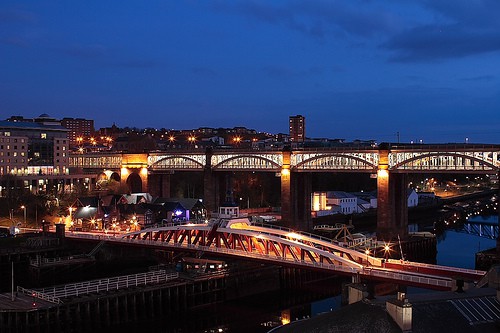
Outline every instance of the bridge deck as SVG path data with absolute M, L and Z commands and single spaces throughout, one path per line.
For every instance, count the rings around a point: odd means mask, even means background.
M 361 252 L 332 243 L 331 239 L 311 234 L 297 233 L 285 228 L 268 227 L 259 225 L 238 226 L 238 228 L 224 227 L 202 224 L 188 224 L 180 226 L 173 226 L 147 229 L 123 235 L 98 235 L 87 233 L 70 233 L 68 237 L 98 240 L 105 238 L 110 242 L 129 244 L 140 246 L 185 250 L 197 252 L 201 251 L 218 255 L 238 257 L 283 265 L 334 272 L 340 274 L 368 279 L 386 281 L 434 289 L 449 290 L 454 286 L 453 279 L 458 278 L 477 281 L 483 277 L 486 272 L 459 268 L 393 260 L 384 261 L 380 258 L 373 257 Z

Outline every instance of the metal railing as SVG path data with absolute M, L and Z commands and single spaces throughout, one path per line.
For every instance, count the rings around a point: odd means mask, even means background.
M 179 273 L 168 273 L 164 270 L 160 270 L 158 271 L 154 271 L 130 275 L 113 277 L 104 279 L 94 280 L 46 288 L 35 290 L 35 292 L 38 292 L 49 297 L 58 298 L 76 297 L 86 295 L 93 293 L 105 292 L 133 287 L 163 283 L 174 280 L 179 278 Z
M 409 262 L 393 259 L 388 259 L 387 262 L 390 263 L 415 267 L 419 267 L 432 269 L 452 272 L 459 273 L 464 273 L 472 275 L 479 275 L 483 276 L 487 273 L 485 271 L 456 267 L 442 266 L 438 265 L 422 263 L 418 262 Z
M 44 265 L 53 265 L 59 263 L 82 259 L 88 259 L 90 258 L 86 255 L 76 255 L 67 257 L 49 258 L 43 258 L 39 257 L 39 256 L 34 259 L 30 259 L 30 264 L 31 266 L 40 267 Z
M 447 288 L 451 289 L 453 286 L 453 282 L 451 278 L 447 278 L 435 276 L 423 275 L 425 274 L 412 273 L 394 272 L 394 271 L 382 269 L 367 269 L 363 274 L 387 279 L 414 283 L 422 285 L 428 285 L 440 287 Z
M 57 297 L 51 296 L 46 294 L 42 292 L 17 286 L 17 292 L 18 292 L 31 296 L 35 298 L 40 299 L 56 304 L 60 304 L 63 302 Z

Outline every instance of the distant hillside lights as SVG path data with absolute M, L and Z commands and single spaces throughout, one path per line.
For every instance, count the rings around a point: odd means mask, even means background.
M 73 147 L 73 149 L 81 153 L 88 151 L 106 151 L 110 150 L 113 146 L 114 139 L 109 136 L 104 136 L 96 137 L 92 136 L 86 137 L 80 136 L 76 138 L 76 147 Z

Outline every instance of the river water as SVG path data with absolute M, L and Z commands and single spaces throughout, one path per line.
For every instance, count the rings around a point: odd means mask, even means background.
M 437 263 L 441 265 L 475 269 L 475 253 L 484 250 L 496 247 L 496 240 L 481 237 L 451 230 L 446 230 L 443 234 L 438 236 L 437 257 Z M 488 216 L 484 217 L 480 216 L 477 216 L 469 218 L 470 221 L 479 222 L 494 222 L 498 223 L 498 216 Z

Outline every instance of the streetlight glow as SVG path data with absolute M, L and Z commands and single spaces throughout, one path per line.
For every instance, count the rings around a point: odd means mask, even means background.
M 23 209 L 24 213 L 24 224 L 26 227 L 26 219 L 27 221 L 26 216 L 26 207 L 27 206 L 23 205 L 19 208 Z

